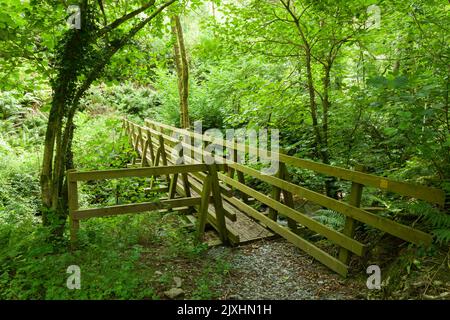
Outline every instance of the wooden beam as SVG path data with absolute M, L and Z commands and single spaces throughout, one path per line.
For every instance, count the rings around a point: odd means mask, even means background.
M 171 199 L 175 198 L 176 193 L 176 189 L 178 178 L 178 173 L 174 173 L 176 174 L 173 174 L 172 179 L 170 180 L 169 195 L 168 194 L 169 199 Z
M 183 198 L 177 199 L 163 200 L 159 202 L 153 202 L 141 203 L 129 204 L 99 208 L 87 209 L 79 210 L 75 210 L 72 215 L 76 220 L 81 220 L 96 217 L 103 217 L 110 216 L 133 213 L 139 213 L 151 211 L 156 211 L 161 209 L 165 209 L 177 207 L 181 207 L 199 205 L 201 200 L 201 197 L 192 197 L 190 198 Z
M 252 176 L 268 183 L 279 187 L 318 204 L 341 213 L 347 216 L 369 225 L 409 242 L 420 245 L 430 245 L 432 241 L 432 236 L 424 232 L 398 223 L 391 220 L 371 213 L 343 202 L 333 199 L 321 194 L 299 186 L 268 175 L 264 175 L 257 170 L 237 164 L 228 164 L 229 166 L 246 173 Z
M 318 233 L 328 239 L 358 255 L 362 256 L 366 250 L 366 246 L 358 242 L 335 230 L 328 227 L 313 219 L 305 214 L 291 208 L 253 189 L 227 177 L 221 173 L 221 178 L 234 187 L 246 193 L 261 202 L 275 209 L 280 213 L 300 223 L 309 229 Z
M 295 209 L 294 206 L 294 202 L 292 193 L 288 191 L 284 190 L 282 190 L 284 204 L 289 207 Z M 284 180 L 289 182 L 290 180 L 289 173 L 288 173 L 286 165 L 283 163 L 279 163 L 281 173 L 280 178 Z M 296 221 L 290 218 L 288 218 L 288 225 L 291 230 L 295 233 L 297 233 L 298 229 Z
M 201 192 L 201 201 L 200 208 L 198 212 L 198 217 L 197 222 L 198 220 L 197 233 L 197 238 L 200 242 L 203 238 L 204 232 L 208 216 L 209 201 L 211 190 L 211 177 L 207 176 L 205 180 L 203 186 L 203 188 Z
M 363 190 L 364 186 L 356 182 L 352 182 L 350 194 L 349 204 L 355 207 L 360 207 Z M 355 230 L 357 225 L 357 221 L 352 218 L 347 216 L 345 222 L 343 233 L 349 237 L 354 238 Z M 339 260 L 345 264 L 348 265 L 350 261 L 351 254 L 348 250 L 344 248 L 340 248 L 339 255 Z M 354 168 L 357 170 L 362 172 L 366 169 L 363 166 L 359 165 Z
M 68 186 L 68 201 L 69 213 L 70 235 L 70 240 L 72 249 L 75 249 L 78 239 L 77 235 L 80 227 L 79 219 L 76 218 L 74 214 L 79 207 L 78 200 L 78 185 L 77 181 L 71 181 L 69 178 L 71 174 L 73 174 L 74 170 L 68 170 L 67 174 Z
M 220 240 L 224 243 L 228 243 L 227 231 L 225 217 L 225 211 L 223 207 L 222 200 L 221 190 L 219 184 L 217 169 L 215 165 L 209 165 L 209 175 L 211 179 L 211 186 L 212 196 L 216 214 L 216 218 L 219 229 Z
M 192 190 L 199 194 L 203 193 L 202 192 L 202 186 L 207 175 L 200 172 L 196 173 L 191 173 L 187 174 L 188 177 L 188 182 Z M 225 210 L 225 214 L 227 218 L 234 222 L 235 222 L 237 218 L 235 213 L 228 211 L 230 210 Z M 229 193 L 225 190 L 224 186 L 220 186 L 222 195 L 229 195 Z M 183 183 L 180 187 L 184 188 L 184 181 Z M 173 163 L 170 159 L 168 163 Z M 184 191 L 180 189 L 179 192 L 180 192 Z M 189 181 L 190 177 L 191 181 Z
M 89 181 L 94 180 L 113 179 L 131 177 L 149 177 L 155 175 L 159 176 L 164 175 L 179 173 L 183 173 L 198 172 L 207 171 L 208 169 L 206 164 L 189 164 L 187 165 L 177 165 L 160 167 L 138 168 L 117 169 L 111 170 L 89 171 L 84 172 L 82 171 L 78 171 L 74 172 L 69 175 L 69 181 Z
M 148 167 L 149 165 L 147 157 L 147 153 L 149 146 L 149 140 L 147 139 L 145 139 L 145 141 L 142 153 L 141 160 L 141 166 L 144 167 Z
M 198 181 L 203 181 L 207 174 L 199 171 L 200 172 L 190 172 L 189 175 L 195 177 Z M 220 185 L 222 195 L 223 194 L 225 194 L 231 196 L 232 194 L 232 190 L 228 187 L 225 185 Z M 185 155 L 184 157 L 185 161 L 190 161 L 191 163 L 189 164 L 199 164 L 201 163 L 191 157 Z M 216 164 L 217 167 L 219 171 L 226 171 L 226 165 L 222 164 Z M 167 147 L 165 148 L 169 150 L 169 151 L 173 151 L 173 148 Z M 169 163 L 174 164 L 174 161 L 169 160 Z

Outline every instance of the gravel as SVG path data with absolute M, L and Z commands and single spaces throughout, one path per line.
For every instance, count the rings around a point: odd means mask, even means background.
M 231 268 L 229 276 L 221 286 L 222 299 L 242 300 L 260 300 L 264 299 L 277 300 L 283 300 L 328 299 L 332 300 L 341 299 L 359 299 L 364 298 L 363 293 L 368 290 L 364 285 L 354 280 L 347 280 L 334 273 L 291 244 L 283 240 L 273 240 L 269 241 L 263 241 L 231 249 L 220 247 L 212 248 L 208 253 L 213 256 L 222 256 L 229 253 L 230 257 Z

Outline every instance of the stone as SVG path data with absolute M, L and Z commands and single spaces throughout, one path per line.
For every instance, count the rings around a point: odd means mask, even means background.
M 172 288 L 169 290 L 164 292 L 164 295 L 168 297 L 170 299 L 174 299 L 184 294 L 184 290 L 183 290 L 179 288 Z
M 180 288 L 182 285 L 182 279 L 179 277 L 175 277 L 173 278 L 176 288 Z

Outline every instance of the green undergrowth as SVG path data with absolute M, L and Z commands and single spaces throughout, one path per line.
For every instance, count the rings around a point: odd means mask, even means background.
M 1 258 L 0 299 L 165 299 L 164 292 L 174 287 L 174 276 L 182 279 L 183 298 L 201 299 L 217 297 L 217 289 L 229 267 L 225 257 L 208 257 L 205 246 L 195 242 L 192 233 L 180 227 L 178 213 L 167 214 L 149 213 L 108 218 L 93 219 L 83 223 L 79 235 L 79 247 L 75 250 L 69 250 L 68 243 L 48 243 L 46 230 L 33 223 L 22 223 L 19 227 L 0 228 Z M 69 274 L 65 272 L 70 265 L 79 266 L 81 271 L 81 290 L 69 290 L 66 285 Z
M 403 300 L 412 299 L 437 300 L 446 300 L 450 299 L 450 252 L 447 247 L 439 247 L 434 245 L 427 249 L 410 246 L 404 246 L 398 250 L 394 250 L 398 254 L 394 257 L 386 255 L 389 259 L 381 265 L 381 278 L 382 276 L 381 290 L 371 290 L 366 298 L 371 299 L 399 299 Z M 379 261 L 385 260 L 378 255 Z M 382 251 L 382 248 L 378 248 L 378 252 Z M 373 261 L 377 257 L 372 257 Z

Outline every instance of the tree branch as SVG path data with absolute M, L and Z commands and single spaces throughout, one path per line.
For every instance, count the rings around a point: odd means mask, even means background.
M 122 24 L 132 18 L 143 12 L 155 4 L 155 0 L 152 0 L 145 4 L 141 7 L 119 18 L 110 24 L 106 26 L 98 31 L 96 37 L 100 37 L 121 25 Z
M 78 102 L 81 98 L 85 92 L 95 80 L 106 65 L 114 54 L 119 50 L 139 31 L 148 23 L 159 14 L 167 7 L 177 1 L 175 0 L 170 0 L 162 5 L 156 10 L 147 18 L 136 25 L 124 36 L 116 43 L 114 45 L 110 45 L 105 48 L 102 61 L 96 65 L 79 88 L 76 93 L 72 102 L 72 107 L 70 112 L 74 112 L 78 107 Z
M 102 13 L 104 24 L 106 27 L 107 23 L 107 17 L 104 9 L 103 0 L 98 0 L 98 4 Z

